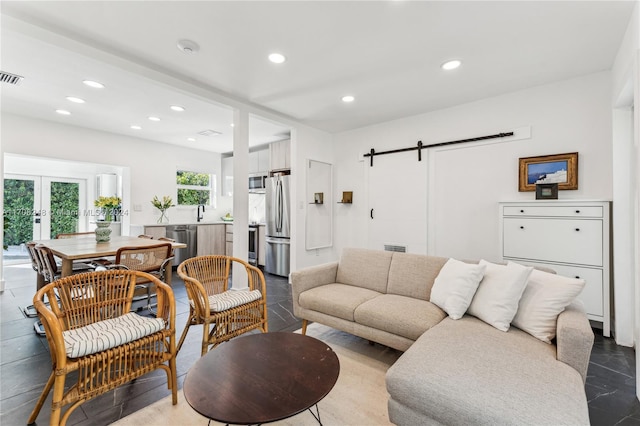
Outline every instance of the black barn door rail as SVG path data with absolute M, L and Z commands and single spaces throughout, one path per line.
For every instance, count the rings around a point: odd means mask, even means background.
M 369 153 L 363 155 L 366 157 L 370 157 L 370 166 L 373 167 L 373 157 L 379 155 L 383 155 L 418 150 L 418 161 L 422 161 L 422 157 L 421 153 L 422 149 L 438 147 L 457 144 L 506 137 L 514 135 L 514 132 L 506 132 L 502 133 L 459 140 L 438 143 L 427 145 L 423 145 L 422 141 L 418 141 L 417 146 L 392 150 L 377 152 L 372 148 Z

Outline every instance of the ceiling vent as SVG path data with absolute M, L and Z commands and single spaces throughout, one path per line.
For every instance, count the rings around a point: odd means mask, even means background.
M 206 136 L 217 136 L 222 134 L 223 133 L 214 130 L 208 129 L 197 133 L 199 134 L 197 135 Z
M 14 85 L 18 85 L 23 79 L 24 77 L 2 71 L 0 71 L 0 82 Z

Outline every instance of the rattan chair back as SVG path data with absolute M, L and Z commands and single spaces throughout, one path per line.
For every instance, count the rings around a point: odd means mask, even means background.
M 85 232 L 67 233 L 63 233 L 56 235 L 56 239 L 80 238 L 90 238 L 95 237 L 95 232 L 91 231 L 92 232 Z
M 120 265 L 124 265 L 127 269 L 148 272 L 159 272 L 166 264 L 168 259 L 172 257 L 171 253 L 172 249 L 171 243 L 163 243 L 144 247 L 123 247 L 117 250 L 115 264 Z
M 53 366 L 51 375 L 27 423 L 31 424 L 35 421 L 52 387 L 53 391 L 52 410 L 50 420 L 51 425 L 65 424 L 71 412 L 84 402 L 156 369 L 163 369 L 167 374 L 168 387 L 172 390 L 173 405 L 177 404 L 177 383 L 175 357 L 175 299 L 170 287 L 153 276 L 140 271 L 113 270 L 78 274 L 62 278 L 43 287 L 34 295 L 34 304 L 45 329 Z M 153 282 L 157 290 L 157 317 L 164 320 L 165 327 L 159 331 L 149 335 L 100 352 L 74 358 L 67 357 L 63 332 L 121 316 L 130 312 L 136 283 L 140 277 Z M 71 406 L 62 415 L 62 410 L 67 404 Z M 45 299 L 51 301 L 50 306 L 46 306 Z M 76 380 L 73 384 L 66 382 Z
M 60 273 L 56 262 L 55 257 L 49 248 L 41 244 L 35 245 L 35 251 L 37 255 L 40 262 L 41 271 L 41 275 L 44 277 L 44 281 L 50 283 L 54 281 L 60 277 Z
M 228 256 L 215 255 L 193 257 L 182 262 L 177 269 L 178 274 L 184 281 L 190 304 L 190 314 L 178 344 L 179 351 L 187 335 L 190 326 L 203 324 L 203 334 L 201 352 L 203 356 L 212 347 L 239 335 L 258 328 L 263 332 L 268 332 L 266 300 L 266 283 L 261 270 L 241 259 Z M 220 294 L 228 290 L 234 262 L 242 266 L 247 275 L 247 283 L 250 291 L 255 290 L 260 291 L 261 299 L 257 300 L 219 312 L 212 311 L 208 297 Z

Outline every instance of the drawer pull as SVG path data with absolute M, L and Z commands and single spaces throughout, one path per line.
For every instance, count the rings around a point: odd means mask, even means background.
M 579 232 L 580 230 L 580 228 L 575 228 L 575 231 Z
M 580 214 L 580 210 L 576 210 L 575 212 L 576 214 Z
M 521 208 L 520 213 L 524 213 L 524 209 L 523 211 Z
M 524 226 L 520 226 L 520 229 L 524 229 Z
M 576 279 L 580 279 L 580 276 L 575 276 Z

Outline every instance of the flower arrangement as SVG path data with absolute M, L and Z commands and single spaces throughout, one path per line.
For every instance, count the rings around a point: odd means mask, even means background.
M 161 214 L 160 218 L 158 220 L 158 224 L 169 220 L 165 213 L 169 208 L 174 206 L 171 196 L 163 196 L 161 200 L 155 195 L 151 202 L 152 205 L 159 210 L 160 210 Z
M 116 196 L 109 197 L 101 196 L 94 201 L 94 206 L 99 207 L 98 214 L 104 215 L 104 221 L 111 221 L 113 216 L 117 214 L 120 210 L 121 204 L 121 198 Z

